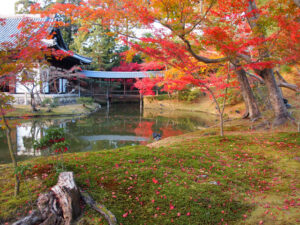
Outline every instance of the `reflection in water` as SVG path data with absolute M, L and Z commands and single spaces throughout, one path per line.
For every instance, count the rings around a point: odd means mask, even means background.
M 210 123 L 210 120 L 215 121 L 206 115 L 197 114 L 189 115 L 177 112 L 173 115 L 151 112 L 144 112 L 143 117 L 140 113 L 138 105 L 129 104 L 125 105 L 111 105 L 109 112 L 104 108 L 98 112 L 86 118 L 76 118 L 66 119 L 66 118 L 19 121 L 19 125 L 12 131 L 12 136 L 18 161 L 26 158 L 46 154 L 42 152 L 36 151 L 32 148 L 34 141 L 41 138 L 46 128 L 53 127 L 64 127 L 67 133 L 67 139 L 71 142 L 70 152 L 92 151 L 104 149 L 118 148 L 123 146 L 130 145 L 146 144 L 153 139 L 153 133 L 160 134 L 162 138 L 177 135 L 194 130 L 199 127 L 203 127 Z M 0 163 L 10 162 L 9 153 L 4 132 L 0 131 Z
M 35 123 L 28 122 L 17 126 L 16 129 L 16 145 L 17 155 L 37 156 L 42 154 L 38 150 L 38 152 L 33 149 L 33 141 L 35 140 L 39 140 L 41 136 L 41 131 L 40 127 L 37 127 L 33 125 Z
M 113 135 L 99 135 L 95 136 L 80 136 L 81 139 L 89 141 L 101 141 L 105 140 L 112 141 L 147 141 L 150 139 L 148 138 L 135 136 Z

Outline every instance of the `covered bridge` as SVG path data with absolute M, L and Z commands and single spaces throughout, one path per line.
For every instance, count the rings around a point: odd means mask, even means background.
M 105 102 L 110 101 L 114 102 L 127 101 L 131 101 L 140 100 L 140 95 L 138 90 L 133 86 L 137 79 L 149 77 L 164 76 L 164 71 L 135 71 L 131 72 L 107 71 L 83 71 L 82 73 L 86 76 L 86 80 L 85 87 L 81 95 L 86 96 L 92 96 L 100 102 Z

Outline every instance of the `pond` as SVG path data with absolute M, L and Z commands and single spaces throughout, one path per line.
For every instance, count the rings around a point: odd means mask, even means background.
M 140 114 L 139 105 L 133 104 L 117 104 L 111 106 L 109 110 L 105 108 L 100 109 L 98 112 L 83 118 L 50 118 L 23 120 L 17 121 L 17 125 L 13 128 L 12 133 L 13 145 L 18 161 L 37 156 L 41 156 L 43 153 L 39 151 L 35 151 L 32 147 L 33 141 L 39 139 L 47 128 L 52 127 L 64 127 L 67 133 L 67 139 L 71 142 L 70 152 L 99 151 L 105 149 L 111 149 L 129 145 L 135 145 L 146 144 L 154 140 L 152 135 L 158 134 L 163 138 L 174 136 L 193 131 L 200 128 L 206 127 L 215 123 L 215 117 L 205 113 L 195 112 L 173 111 L 167 112 L 159 110 L 146 110 Z M 6 137 L 4 131 L 0 131 L 0 163 L 10 163 L 11 161 L 7 145 Z

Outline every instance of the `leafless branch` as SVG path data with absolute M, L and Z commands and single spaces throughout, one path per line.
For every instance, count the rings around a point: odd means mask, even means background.
M 249 72 L 246 72 L 246 74 L 250 76 L 255 78 L 256 79 L 261 83 L 259 84 L 265 84 L 264 80 L 260 77 L 256 75 Z
M 276 70 L 275 74 L 276 74 L 278 79 L 277 82 L 277 83 L 279 87 L 283 87 L 287 88 L 296 92 L 299 92 L 300 90 L 300 89 L 297 85 L 288 83 L 281 75 L 278 70 L 277 72 Z

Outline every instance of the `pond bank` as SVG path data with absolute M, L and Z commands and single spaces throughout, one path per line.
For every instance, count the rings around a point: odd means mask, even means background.
M 31 107 L 28 105 L 14 105 L 14 109 L 6 114 L 6 118 L 9 119 L 20 119 L 29 118 L 50 117 L 55 117 L 60 116 L 64 117 L 71 116 L 85 116 L 90 114 L 91 113 L 95 112 L 101 108 L 100 104 L 94 103 L 92 105 L 84 106 L 81 104 L 74 104 L 58 106 L 54 108 L 51 108 L 51 111 L 49 112 L 47 107 L 38 107 L 38 111 L 37 112 L 33 112 L 31 111 Z
M 194 102 L 180 101 L 176 99 L 171 99 L 157 100 L 156 97 L 158 96 L 148 96 L 144 97 L 144 107 L 145 109 L 149 109 L 167 111 L 175 111 L 182 110 L 180 111 L 199 112 L 218 115 L 217 111 L 215 107 L 216 107 L 212 100 L 208 97 L 207 96 L 203 96 Z M 225 107 L 225 114 L 231 118 L 240 118 L 244 112 L 244 105 L 243 103 L 239 103 L 237 104 L 232 106 L 230 105 Z

